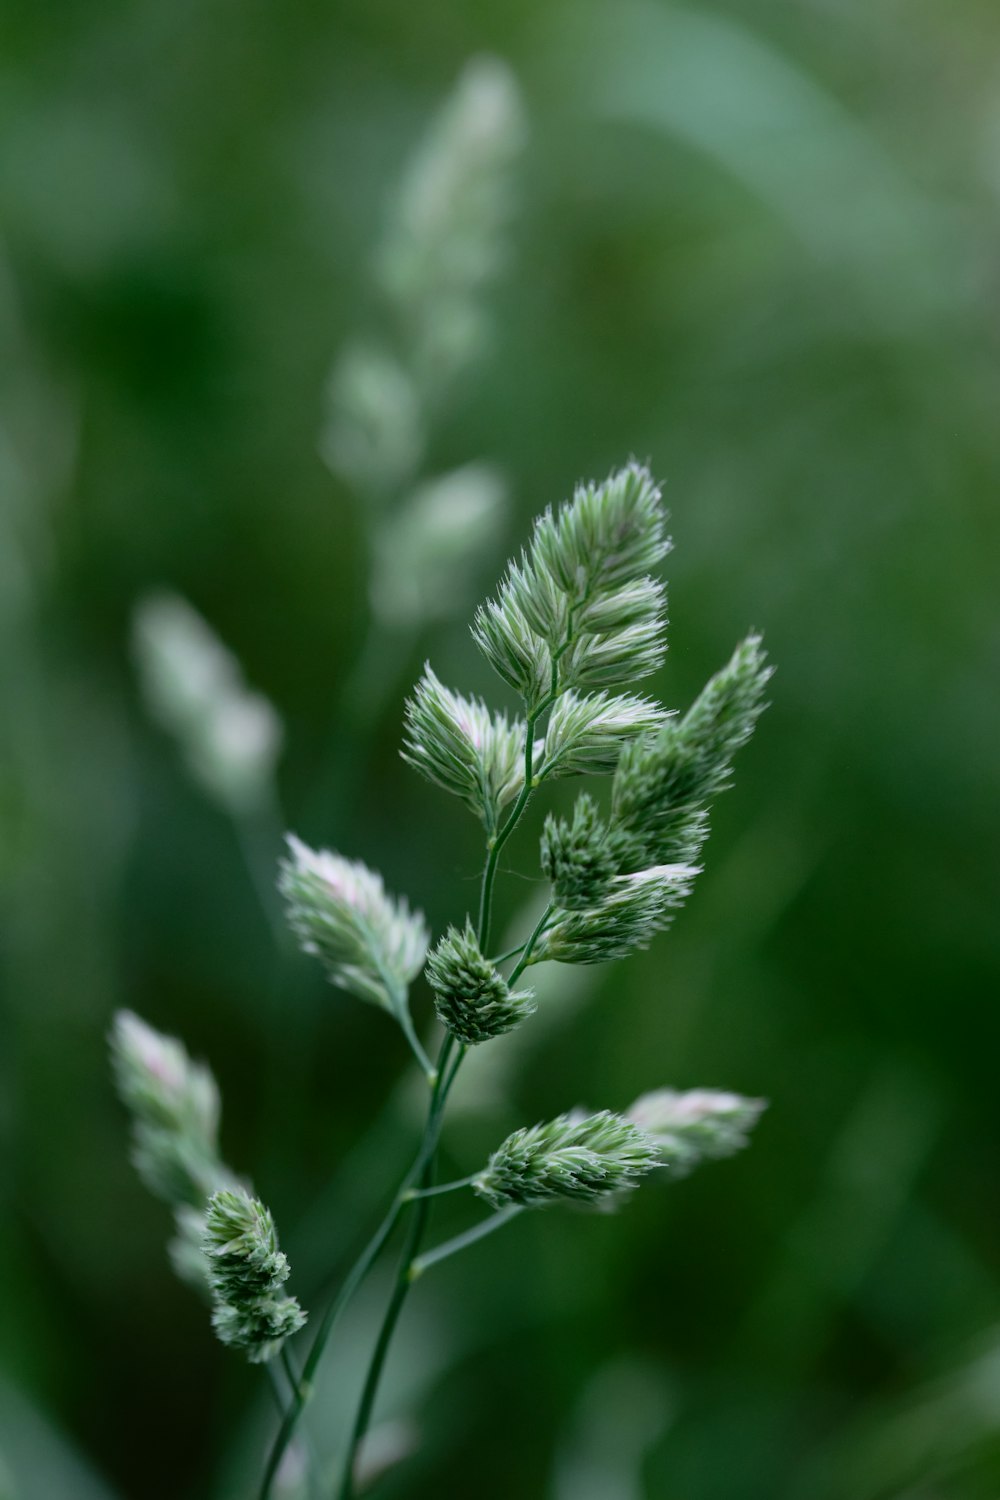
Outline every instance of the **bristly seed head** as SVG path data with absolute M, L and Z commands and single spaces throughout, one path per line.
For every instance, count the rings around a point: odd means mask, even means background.
M 193 1061 L 179 1040 L 160 1034 L 130 1011 L 120 1011 L 115 1017 L 110 1039 L 112 1063 L 118 1094 L 132 1115 L 134 1149 L 132 1158 L 142 1180 L 152 1194 L 174 1206 L 184 1204 L 200 1209 L 208 1193 L 221 1185 L 222 1167 L 218 1157 L 219 1091 L 212 1073 L 204 1064 Z
M 727 1157 L 747 1146 L 749 1134 L 767 1106 L 766 1101 L 719 1090 L 699 1089 L 681 1092 L 666 1088 L 639 1096 L 626 1112 L 626 1116 L 658 1143 L 662 1154 L 662 1166 L 672 1178 L 684 1177 L 703 1162 Z
M 435 996 L 435 1009 L 441 1023 L 464 1044 L 474 1045 L 510 1031 L 537 1008 L 531 991 L 512 991 L 498 970 L 482 955 L 474 928 L 468 918 L 464 931 L 451 927 L 429 956 L 425 972 Z
M 352 862 L 331 851 L 314 851 L 293 835 L 288 835 L 289 858 L 281 862 L 279 888 L 287 903 L 288 920 L 304 952 L 319 957 L 331 983 L 396 1014 L 405 1003 L 407 987 L 422 966 L 430 937 L 421 912 L 411 912 L 405 900 L 388 896 L 380 876 L 359 862 Z
M 559 690 L 590 684 L 607 687 L 634 680 L 658 668 L 665 650 L 665 601 L 663 587 L 649 575 L 670 549 L 660 491 L 645 468 L 633 463 L 611 475 L 603 484 L 579 485 L 570 501 L 538 518 L 528 550 L 510 567 L 496 599 L 479 611 L 472 633 L 494 668 L 523 695 L 530 715 L 551 690 L 550 678 L 557 669 Z
M 402 757 L 432 781 L 460 797 L 480 817 L 489 835 L 496 831 L 502 810 L 515 798 L 523 785 L 526 723 L 518 718 L 511 724 L 503 714 L 493 714 L 480 700 L 468 699 L 442 686 L 428 663 L 413 695 L 406 703 L 406 735 Z
M 600 905 L 608 894 L 620 869 L 619 851 L 610 829 L 599 817 L 596 802 L 584 792 L 575 801 L 572 823 L 549 813 L 544 825 L 541 844 L 541 862 L 543 871 L 551 883 L 556 904 L 566 910 L 586 910 Z
M 280 1250 L 272 1216 L 261 1202 L 242 1189 L 215 1193 L 207 1204 L 203 1247 L 209 1261 L 213 1307 L 212 1324 L 221 1342 L 244 1350 L 251 1364 L 270 1360 L 280 1349 L 284 1339 L 301 1328 L 307 1319 L 296 1298 L 279 1295 L 290 1273 L 287 1258 Z
M 473 1182 L 474 1191 L 497 1209 L 510 1205 L 533 1207 L 564 1199 L 590 1204 L 623 1192 L 661 1163 L 657 1144 L 633 1123 L 606 1110 L 593 1115 L 573 1111 L 545 1124 L 516 1131 L 492 1154 L 487 1167 Z
M 539 777 L 596 774 L 611 774 L 615 769 L 623 747 L 638 735 L 654 731 L 665 722 L 668 713 L 661 706 L 649 700 L 627 695 L 612 695 L 602 692 L 581 696 L 570 690 L 558 697 L 552 710 L 544 742 Z
M 708 805 L 730 784 L 733 757 L 749 738 L 765 705 L 764 690 L 772 674 L 759 635 L 751 635 L 739 646 L 727 666 L 712 678 L 686 714 L 663 725 L 655 734 L 635 738 L 620 755 L 612 790 L 612 819 L 642 842 L 648 864 L 694 862 L 707 834 Z
M 669 925 L 676 910 L 687 897 L 700 867 L 684 864 L 656 866 L 627 875 L 616 876 L 600 901 L 591 907 L 556 911 L 551 925 L 536 947 L 536 958 L 583 964 L 604 962 L 625 957 L 648 946 L 654 936 Z

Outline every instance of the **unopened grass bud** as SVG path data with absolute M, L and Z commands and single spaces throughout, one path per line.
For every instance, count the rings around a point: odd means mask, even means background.
M 664 1088 L 642 1095 L 626 1110 L 626 1116 L 658 1143 L 662 1153 L 662 1165 L 671 1177 L 684 1177 L 704 1161 L 726 1158 L 748 1145 L 748 1137 L 767 1105 L 765 1100 L 749 1098 L 727 1091 L 699 1089 L 682 1092 Z
M 492 1155 L 486 1170 L 472 1182 L 474 1191 L 497 1209 L 510 1205 L 533 1207 L 560 1200 L 571 1200 L 590 1204 L 623 1192 L 661 1163 L 658 1148 L 635 1123 L 604 1110 L 592 1116 L 573 1111 L 548 1123 L 515 1131 Z
M 397 1015 L 405 1005 L 408 985 L 422 967 L 430 938 L 421 912 L 411 912 L 405 900 L 388 895 L 380 876 L 360 862 L 351 862 L 332 851 L 314 851 L 294 836 L 288 835 L 289 858 L 282 861 L 279 886 L 287 904 L 289 922 L 304 951 L 319 958 L 331 983 Z
M 279 1295 L 289 1273 L 288 1258 L 280 1251 L 272 1216 L 262 1203 L 242 1189 L 214 1193 L 206 1208 L 204 1246 L 210 1268 L 210 1281 L 213 1298 L 213 1327 L 223 1343 L 244 1350 L 251 1364 L 265 1362 L 278 1352 L 284 1339 L 302 1327 L 307 1318 L 295 1298 Z
M 463 932 L 451 927 L 428 958 L 426 973 L 435 997 L 435 1009 L 441 1023 L 464 1044 L 473 1045 L 510 1031 L 536 1009 L 531 991 L 512 991 L 501 974 L 481 952 L 474 928 L 468 918 Z

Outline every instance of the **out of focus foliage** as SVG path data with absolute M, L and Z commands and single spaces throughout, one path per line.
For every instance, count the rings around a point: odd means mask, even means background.
M 480 855 L 475 821 L 426 787 L 399 758 L 403 701 L 431 648 L 447 680 L 477 694 L 487 671 L 459 619 L 487 592 L 536 511 L 635 453 L 665 477 L 673 518 L 671 654 L 650 689 L 682 709 L 748 626 L 762 628 L 777 671 L 770 710 L 716 819 L 697 896 L 654 950 L 576 988 L 554 973 L 532 1021 L 474 1057 L 445 1150 L 458 1176 L 524 1121 L 599 1098 L 619 1106 L 658 1084 L 714 1083 L 772 1101 L 749 1152 L 686 1181 L 649 1188 L 615 1223 L 549 1214 L 515 1226 L 417 1289 L 383 1405 L 385 1453 L 419 1444 L 385 1495 L 478 1494 L 482 1500 L 660 1500 L 993 1500 L 1000 1489 L 1000 1240 L 996 1096 L 1000 786 L 997 238 L 1000 231 L 1000 12 L 986 0 L 674 5 L 661 0 L 401 4 L 14 4 L 0 20 L 0 1160 L 0 1496 L 219 1500 L 244 1495 L 272 1418 L 265 1391 L 209 1337 L 204 1310 L 169 1274 L 166 1213 L 135 1182 L 104 1056 L 111 1013 L 127 1005 L 210 1061 L 223 1091 L 222 1149 L 248 1168 L 279 1223 L 307 1304 L 371 1229 L 388 1179 L 409 1162 L 415 1102 L 394 1087 L 405 1053 L 377 1009 L 352 1006 L 280 946 L 267 920 L 281 827 L 272 795 L 213 802 L 144 708 L 129 643 L 138 600 L 180 594 L 209 622 L 285 725 L 277 776 L 284 819 L 305 838 L 376 866 L 443 931 L 473 889 Z M 427 263 L 385 260 L 412 145 L 474 56 L 505 60 L 525 99 L 504 160 L 503 255 L 481 277 L 486 317 L 422 325 L 410 374 L 463 358 L 462 376 L 427 400 L 381 492 L 330 452 L 331 374 L 359 346 L 400 353 L 392 297 Z M 335 1442 L 372 1314 L 363 1301 L 318 1395 L 316 1433 Z M 532 891 L 508 880 L 501 893 L 510 918 Z

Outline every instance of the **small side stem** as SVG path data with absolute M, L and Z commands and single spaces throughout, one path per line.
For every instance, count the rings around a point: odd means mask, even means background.
M 284 843 L 283 835 L 284 821 L 276 790 L 271 786 L 256 807 L 240 812 L 233 812 L 232 819 L 244 864 L 256 897 L 279 950 L 288 950 L 289 934 L 276 886 L 276 864 Z
M 268 1362 L 267 1369 L 269 1383 L 279 1415 L 284 1416 L 286 1409 L 286 1397 L 276 1371 L 273 1365 Z
M 336 1297 L 329 1305 L 315 1337 L 301 1377 L 272 1446 L 259 1494 L 259 1500 L 268 1500 L 273 1482 L 285 1453 L 294 1435 L 304 1408 L 312 1393 L 312 1377 L 339 1316 L 363 1280 L 394 1229 L 403 1205 L 395 1200 L 386 1216 L 345 1279 Z
M 546 929 L 551 919 L 555 907 L 551 901 L 546 907 L 527 941 L 523 946 L 522 954 L 507 980 L 508 987 L 513 985 L 530 963 L 534 947 Z
M 478 932 L 480 950 L 485 953 L 488 947 L 491 921 L 493 891 L 500 853 L 517 825 L 534 790 L 533 758 L 535 729 L 539 720 L 550 708 L 555 696 L 554 691 L 526 720 L 523 786 L 506 820 L 490 844 L 481 887 Z
M 297 1393 L 299 1385 L 299 1379 L 293 1364 L 287 1343 L 283 1343 L 279 1353 L 279 1359 L 293 1396 Z
M 453 1084 L 458 1071 L 466 1055 L 468 1049 L 467 1044 L 461 1044 L 457 1051 L 443 1085 L 444 1097 L 447 1098 Z
M 511 1205 L 462 1233 L 445 1242 L 411 1262 L 407 1272 L 410 1282 L 414 1281 L 432 1266 L 463 1250 L 501 1227 L 524 1210 L 520 1205 Z
M 475 1174 L 465 1178 L 422 1189 L 413 1188 L 408 1190 L 404 1196 L 406 1201 L 413 1201 L 419 1198 L 425 1198 L 450 1193 L 471 1186 L 476 1179 Z
M 395 1006 L 395 1012 L 401 1028 L 414 1056 L 432 1089 L 437 1081 L 437 1070 L 428 1057 L 416 1034 L 405 997 Z
M 492 965 L 497 966 L 501 963 L 515 957 L 521 953 L 525 945 L 523 942 L 500 954 L 488 960 Z

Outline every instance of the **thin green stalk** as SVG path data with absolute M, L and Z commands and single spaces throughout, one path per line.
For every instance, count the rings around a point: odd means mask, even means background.
M 426 1196 L 421 1196 L 414 1209 L 396 1275 L 396 1282 L 372 1354 L 346 1454 L 338 1500 L 354 1500 L 354 1472 L 359 1451 L 367 1433 L 387 1354 L 412 1282 L 410 1272 L 426 1229 L 431 1207 Z M 534 744 L 535 726 L 555 701 L 558 673 L 554 660 L 552 666 L 552 689 L 546 700 L 527 719 L 525 729 L 525 781 L 505 823 L 490 843 L 480 891 L 480 920 L 478 924 L 478 941 L 481 953 L 486 953 L 489 944 L 496 870 L 502 848 L 520 821 L 534 789 Z M 465 1053 L 463 1046 L 442 1086 L 446 1062 L 439 1061 L 426 1140 L 433 1137 L 420 1180 L 421 1191 L 430 1187 L 441 1115 Z M 526 945 L 517 973 L 522 969 L 542 929 L 539 925 Z
M 539 720 L 551 706 L 555 696 L 554 691 L 537 710 L 527 718 L 525 737 L 524 766 L 524 780 L 522 788 L 506 820 L 490 844 L 482 880 L 478 925 L 478 937 L 480 950 L 485 953 L 488 946 L 491 921 L 493 891 L 500 853 L 517 825 L 534 790 L 533 756 L 535 728 Z
M 275 886 L 273 872 L 275 861 L 284 844 L 283 832 L 285 824 L 276 791 L 271 787 L 256 808 L 232 814 L 232 819 L 244 864 L 252 887 L 279 951 L 287 952 L 289 948 L 289 934 Z
M 428 1057 L 416 1034 L 408 1006 L 404 998 L 396 1007 L 394 1012 L 413 1054 L 432 1089 L 437 1081 L 437 1070 Z
M 300 1380 L 272 1445 L 259 1494 L 259 1500 L 268 1500 L 273 1482 L 285 1453 L 293 1437 L 305 1406 L 312 1394 L 312 1377 L 339 1316 L 353 1296 L 394 1229 L 403 1204 L 395 1200 L 375 1234 L 365 1247 L 341 1286 L 339 1293 L 329 1305 L 315 1337 Z
M 293 1395 L 298 1390 L 299 1382 L 287 1344 L 283 1342 L 279 1354 L 279 1358 L 291 1391 Z
M 406 1201 L 413 1201 L 419 1198 L 423 1198 L 445 1194 L 460 1190 L 471 1185 L 476 1179 L 476 1173 L 464 1178 L 422 1189 L 410 1188 L 404 1196 Z
M 358 1453 L 367 1431 L 388 1349 L 410 1284 L 406 1274 L 422 1240 L 430 1210 L 425 1191 L 430 1186 L 439 1131 L 447 1096 L 465 1051 L 461 1049 L 454 1066 L 448 1071 L 444 1046 L 438 1069 L 438 1084 L 425 1138 L 427 1154 L 420 1176 L 420 1192 L 406 1236 L 393 1291 L 370 1362 L 349 1443 L 339 1495 L 342 1500 L 354 1500 L 354 1474 Z M 404 1201 L 408 1188 L 403 1190 Z
M 452 1062 L 450 1071 L 445 1081 L 444 1090 L 445 1099 L 450 1092 L 454 1080 L 468 1050 L 467 1044 L 461 1044 Z
M 466 1231 L 450 1239 L 411 1262 L 408 1271 L 408 1278 L 411 1283 L 432 1266 L 464 1249 L 490 1234 L 524 1210 L 521 1205 L 510 1205 Z
M 295 1431 L 305 1406 L 312 1394 L 314 1376 L 335 1325 L 390 1237 L 406 1204 L 406 1193 L 422 1173 L 436 1143 L 444 1092 L 443 1081 L 453 1046 L 453 1038 L 448 1034 L 442 1043 L 436 1071 L 437 1080 L 431 1098 L 425 1130 L 415 1161 L 403 1181 L 386 1215 L 350 1270 L 337 1295 L 328 1306 L 315 1335 L 290 1405 L 274 1439 L 259 1494 L 259 1500 L 267 1500 L 278 1468 Z
M 429 1213 L 429 1203 L 420 1199 L 410 1222 L 393 1291 L 371 1359 L 348 1447 L 339 1495 L 340 1500 L 355 1500 L 354 1473 L 358 1454 L 368 1428 L 385 1360 L 391 1340 L 410 1286 L 407 1271 L 421 1241 Z
M 266 1367 L 270 1386 L 278 1413 L 283 1416 L 286 1411 L 285 1393 L 282 1388 L 276 1370 L 272 1364 L 268 1363 Z
M 358 1453 L 366 1435 L 387 1354 L 412 1282 L 408 1272 L 420 1248 L 430 1211 L 426 1197 L 420 1197 L 411 1220 L 396 1275 L 396 1281 L 372 1355 L 346 1454 L 339 1500 L 354 1500 L 354 1474 Z M 485 951 L 489 940 L 496 866 L 502 848 L 516 827 L 532 793 L 532 757 L 534 753 L 534 731 L 538 718 L 551 705 L 547 702 L 527 720 L 525 732 L 525 782 L 507 820 L 490 846 L 483 872 L 478 929 L 479 951 Z M 435 1098 L 441 1098 L 441 1114 L 465 1052 L 463 1046 L 442 1087 L 443 1062 L 439 1062 Z M 420 1181 L 421 1191 L 430 1186 L 436 1144 L 436 1136 Z
M 555 906 L 550 902 L 545 909 L 527 941 L 523 946 L 521 957 L 508 978 L 507 982 L 508 986 L 512 986 L 528 966 L 530 962 L 534 947 L 550 922 Z
M 304 1433 L 299 1440 L 303 1451 L 306 1473 L 306 1483 L 309 1496 L 314 1496 L 319 1468 L 319 1461 L 308 1434 Z M 287 1342 L 282 1344 L 278 1357 L 290 1390 L 293 1402 L 298 1399 L 299 1387 L 299 1377 Z M 284 1417 L 286 1408 L 283 1399 L 279 1404 L 279 1410 Z M 275 1380 L 275 1389 L 277 1389 L 276 1377 L 272 1376 Z
M 496 966 L 520 954 L 525 946 L 523 942 L 500 954 L 489 959 L 490 963 Z
M 552 658 L 550 689 L 544 701 L 527 717 L 524 756 L 524 783 L 509 816 L 490 845 L 482 881 L 478 928 L 479 949 L 485 953 L 489 942 L 493 892 L 499 857 L 503 847 L 515 829 L 535 788 L 535 777 L 533 761 L 535 728 L 552 706 L 558 695 L 558 663 L 573 641 L 573 622 L 571 610 L 567 628 L 567 638 Z

